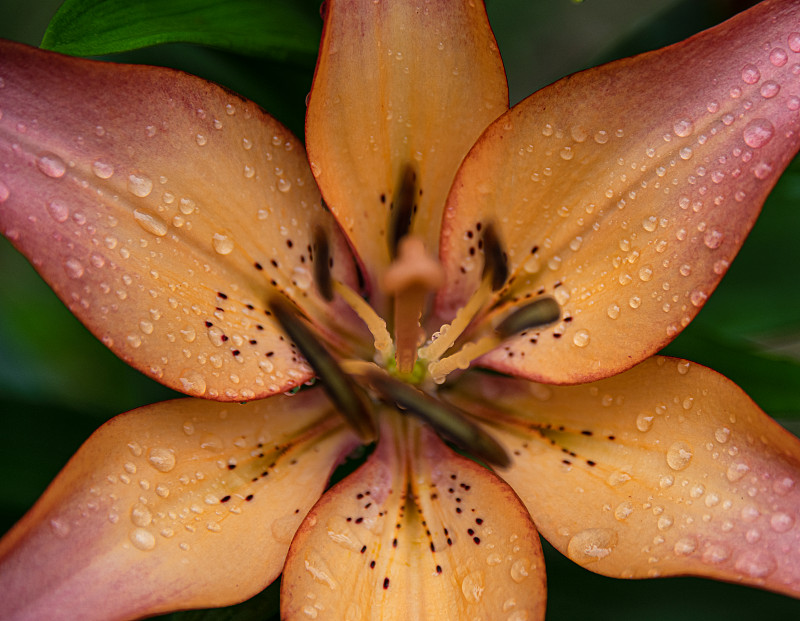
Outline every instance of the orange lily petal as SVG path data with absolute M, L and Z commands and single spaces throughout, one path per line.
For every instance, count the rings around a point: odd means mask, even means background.
M 300 527 L 290 550 L 282 582 L 282 619 L 311 618 L 316 612 L 334 620 L 372 618 L 377 610 L 381 619 L 484 618 L 543 619 L 546 595 L 543 560 L 539 540 L 530 518 L 514 492 L 491 472 L 449 450 L 431 430 L 392 415 L 394 422 L 383 426 L 383 435 L 376 451 L 362 468 L 326 493 Z
M 575 383 L 609 376 L 632 366 L 665 345 L 690 322 L 720 280 L 751 227 L 768 193 L 800 144 L 800 82 L 800 4 L 779 0 L 766 2 L 680 44 L 573 75 L 529 97 L 493 124 L 464 162 L 446 206 L 441 251 L 448 283 L 439 295 L 439 313 L 448 318 L 478 286 L 483 259 L 479 247 L 482 227 L 492 222 L 507 257 L 510 279 L 492 312 L 503 313 L 515 302 L 546 293 L 561 303 L 563 322 L 512 340 L 480 361 L 498 370 L 552 383 Z
M 34 507 L 0 542 L 0 590 L 3 594 L 3 615 L 9 619 L 55 619 L 60 614 L 83 619 L 128 619 L 176 609 L 228 605 L 252 596 L 279 576 L 294 531 L 323 490 L 333 467 L 355 442 L 319 389 L 289 397 L 283 395 L 244 405 L 185 399 L 148 406 L 119 416 L 100 428 L 72 459 Z
M 299 142 L 253 104 L 198 78 L 164 69 L 100 63 L 65 57 L 8 42 L 0 43 L 3 84 L 0 95 L 0 230 L 27 256 L 73 312 L 120 357 L 161 382 L 189 394 L 225 400 L 243 400 L 268 395 L 302 383 L 311 375 L 265 310 L 268 297 L 280 290 L 322 321 L 332 312 L 318 295 L 312 277 L 314 226 L 327 232 L 337 277 L 352 282 L 353 265 L 345 241 L 324 209 Z M 348 315 L 338 308 L 336 322 L 346 328 Z
M 513 467 L 500 473 L 522 498 L 542 533 L 556 547 L 585 568 L 609 576 L 635 578 L 690 574 L 750 584 L 800 597 L 800 519 L 800 441 L 768 417 L 732 382 L 708 369 L 684 360 L 655 357 L 616 377 L 581 386 L 550 387 L 521 380 L 476 375 L 455 398 L 460 405 L 481 417 L 513 458 Z
M 508 107 L 507 85 L 501 59 L 482 3 L 442 0 L 426 3 L 424 10 L 408 3 L 376 2 L 369 0 L 330 0 L 327 5 L 322 42 L 307 114 L 306 138 L 312 167 L 326 201 L 359 252 L 373 282 L 385 270 L 390 258 L 387 239 L 390 235 L 393 200 L 396 213 L 406 171 L 412 171 L 416 178 L 409 188 L 415 214 L 410 231 L 422 237 L 431 253 L 436 254 L 442 210 L 446 195 L 459 164 L 482 130 Z

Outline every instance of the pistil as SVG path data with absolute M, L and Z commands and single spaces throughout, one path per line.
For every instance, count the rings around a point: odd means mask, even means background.
M 427 254 L 422 240 L 413 236 L 406 236 L 399 242 L 397 258 L 388 268 L 381 281 L 382 291 L 394 298 L 394 316 L 395 354 L 398 372 L 403 375 L 411 373 L 417 359 L 417 348 L 424 342 L 425 335 L 419 322 L 428 302 L 429 295 L 441 286 L 443 279 L 443 271 L 441 265 Z

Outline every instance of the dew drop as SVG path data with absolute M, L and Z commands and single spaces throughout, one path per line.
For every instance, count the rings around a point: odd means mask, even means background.
M 573 341 L 574 345 L 581 348 L 585 347 L 589 344 L 590 340 L 590 335 L 588 331 L 583 329 L 576 332 L 573 337 Z
M 179 379 L 182 391 L 188 394 L 196 396 L 201 396 L 205 394 L 207 389 L 206 382 L 203 376 L 196 372 L 189 372 L 182 375 Z
M 530 574 L 531 561 L 527 558 L 520 558 L 513 563 L 510 572 L 511 578 L 517 583 L 523 582 Z
M 0 180 L 0 203 L 4 202 L 8 199 L 10 195 L 10 191 L 7 185 Z
M 599 144 L 605 144 L 608 142 L 609 138 L 608 132 L 604 130 L 599 130 L 594 136 L 594 140 Z
M 484 575 L 482 571 L 473 571 L 464 578 L 461 584 L 461 590 L 464 597 L 469 603 L 476 604 L 480 602 L 483 592 L 485 588 L 484 583 Z
M 292 182 L 284 178 L 280 178 L 277 183 L 277 187 L 280 192 L 285 193 L 289 192 L 292 186 Z
M 234 248 L 234 243 L 227 235 L 220 233 L 215 233 L 212 239 L 212 243 L 215 251 L 221 255 L 226 255 L 232 252 Z
M 699 308 L 706 302 L 708 296 L 705 292 L 698 290 L 693 290 L 690 295 L 690 301 L 692 305 Z
M 739 462 L 730 464 L 726 472 L 726 476 L 729 482 L 735 482 L 741 480 L 750 469 L 746 464 Z
M 620 312 L 620 308 L 617 304 L 613 303 L 607 307 L 607 313 L 610 319 L 615 319 L 619 316 Z
M 144 528 L 137 528 L 129 533 L 129 539 L 136 548 L 143 551 L 148 551 L 154 549 L 156 543 L 154 535 Z
M 694 130 L 693 123 L 688 119 L 681 119 L 674 123 L 673 130 L 676 135 L 680 137 L 686 137 L 690 135 Z
M 761 96 L 767 99 L 774 97 L 779 93 L 780 89 L 780 85 L 773 81 L 767 81 L 760 87 L 760 92 Z
M 97 177 L 103 179 L 107 179 L 114 175 L 114 170 L 113 166 L 107 163 L 100 160 L 98 160 L 92 163 L 92 169 L 94 173 Z
M 715 249 L 719 248 L 722 243 L 724 237 L 723 233 L 716 229 L 711 229 L 706 232 L 704 236 L 704 243 L 708 249 Z
M 70 533 L 71 529 L 69 524 L 63 520 L 57 519 L 50 519 L 50 525 L 51 531 L 58 537 L 63 539 L 67 537 Z
M 571 538 L 568 543 L 567 552 L 569 558 L 578 563 L 584 565 L 600 560 L 611 554 L 618 541 L 618 536 L 616 532 L 612 530 L 603 528 L 593 528 L 584 530 L 578 533 Z
M 127 188 L 129 192 L 138 197 L 144 198 L 150 194 L 153 188 L 153 183 L 151 179 L 145 175 L 129 174 L 128 179 Z
M 760 148 L 764 146 L 770 141 L 774 134 L 774 128 L 772 124 L 768 119 L 758 118 L 749 122 L 743 131 L 743 138 L 745 143 L 752 148 Z
M 679 441 L 672 444 L 669 448 L 666 455 L 666 459 L 668 466 L 674 470 L 679 471 L 688 467 L 691 461 L 693 453 L 691 447 L 686 443 L 682 441 Z
M 170 471 L 175 467 L 176 461 L 175 454 L 170 450 L 160 447 L 155 447 L 150 450 L 148 456 L 148 460 L 151 466 L 157 470 L 165 473 Z
M 770 61 L 774 66 L 779 67 L 785 65 L 788 60 L 788 54 L 784 49 L 780 48 L 773 48 L 770 53 L 769 56 Z
M 760 72 L 756 66 L 748 63 L 743 67 L 741 75 L 743 81 L 748 84 L 754 84 L 759 81 L 761 76 Z
M 646 413 L 640 413 L 637 417 L 636 422 L 636 426 L 639 431 L 643 432 L 647 432 L 652 428 L 654 417 L 652 414 Z
M 782 512 L 775 512 L 770 519 L 770 526 L 772 530 L 778 533 L 784 533 L 791 529 L 794 523 L 794 518 L 789 514 Z
M 773 555 L 769 552 L 765 550 L 759 550 L 757 551 L 746 551 L 736 560 L 735 567 L 737 570 L 754 578 L 764 578 L 775 572 L 777 568 L 777 564 Z
M 49 214 L 56 222 L 63 223 L 69 218 L 69 209 L 65 203 L 58 199 L 54 199 L 48 203 L 47 208 Z
M 723 444 L 727 442 L 730 436 L 731 430 L 727 427 L 721 427 L 716 430 L 714 435 L 717 442 Z
M 688 556 L 694 552 L 696 548 L 696 544 L 695 540 L 689 537 L 685 537 L 678 540 L 674 545 L 673 550 L 676 555 L 681 556 Z
M 38 158 L 37 163 L 39 170 L 47 176 L 53 178 L 60 178 L 66 173 L 66 166 L 63 160 L 58 156 L 52 153 L 44 153 Z
M 763 180 L 768 178 L 772 171 L 773 170 L 771 165 L 765 162 L 760 162 L 753 168 L 753 172 L 756 178 Z
M 615 518 L 620 521 L 622 521 L 626 519 L 633 513 L 634 509 L 632 502 L 628 501 L 624 501 L 617 506 L 614 512 Z
M 69 258 L 64 261 L 64 268 L 68 276 L 73 279 L 77 279 L 81 278 L 84 274 L 85 269 L 81 262 L 74 258 Z
M 153 517 L 151 511 L 143 504 L 139 502 L 134 505 L 131 510 L 131 521 L 135 526 L 144 527 L 150 525 L 152 522 Z
M 713 545 L 710 545 L 704 552 L 702 556 L 703 561 L 710 564 L 718 564 L 723 562 L 728 559 L 730 553 L 726 547 L 720 544 Z
M 168 230 L 167 224 L 162 220 L 156 216 L 144 210 L 134 209 L 134 218 L 141 228 L 151 234 L 161 237 L 165 236 Z

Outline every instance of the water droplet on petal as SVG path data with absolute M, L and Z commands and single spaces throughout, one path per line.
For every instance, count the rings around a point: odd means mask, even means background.
M 43 153 L 37 161 L 37 165 L 40 171 L 51 178 L 60 178 L 66 173 L 66 165 L 60 157 L 52 153 Z
M 150 194 L 153 188 L 153 183 L 151 179 L 145 175 L 129 174 L 127 186 L 128 191 L 136 196 L 144 198 Z
M 791 529 L 794 523 L 794 518 L 787 513 L 781 512 L 775 512 L 770 519 L 770 526 L 775 532 L 782 533 L 786 532 Z
M 581 348 L 585 347 L 589 344 L 590 340 L 590 335 L 588 331 L 583 329 L 576 332 L 573 337 L 573 341 L 574 345 Z
M 154 549 L 156 541 L 154 535 L 144 528 L 135 528 L 129 535 L 129 539 L 136 548 L 140 550 L 146 551 Z
M 484 583 L 484 575 L 482 571 L 478 570 L 479 571 L 473 571 L 464 578 L 461 584 L 461 590 L 464 597 L 469 603 L 476 604 L 480 602 L 483 592 L 485 588 Z
M 165 236 L 168 230 L 167 224 L 162 220 L 156 216 L 144 210 L 135 209 L 133 213 L 134 218 L 141 228 L 150 233 L 159 237 Z
M 10 191 L 7 185 L 0 180 L 0 203 L 4 202 L 8 199 L 10 195 Z
M 684 137 L 688 136 L 692 133 L 694 129 L 693 124 L 690 119 L 682 119 L 674 123 L 673 130 L 676 135 L 680 137 Z
M 678 540 L 674 545 L 673 550 L 676 555 L 681 556 L 688 556 L 694 552 L 696 548 L 696 544 L 695 540 L 689 537 L 685 537 Z
M 692 448 L 686 443 L 682 441 L 679 441 L 672 444 L 669 448 L 666 455 L 666 460 L 669 467 L 678 471 L 682 470 L 689 466 L 693 455 Z
M 636 422 L 636 426 L 639 431 L 643 432 L 647 432 L 652 428 L 654 417 L 654 415 L 647 413 L 640 413 L 637 417 Z
M 777 568 L 777 564 L 773 555 L 769 552 L 765 550 L 756 550 L 754 551 L 745 551 L 736 561 L 735 566 L 736 570 L 755 578 L 764 578 L 775 572 Z
M 764 146 L 770 141 L 774 134 L 774 127 L 768 119 L 758 118 L 749 122 L 743 131 L 743 138 L 745 143 L 752 148 L 759 148 Z
M 704 238 L 704 244 L 710 249 L 715 249 L 719 248 L 722 243 L 724 237 L 723 233 L 716 229 L 711 229 L 705 233 Z
M 585 565 L 602 559 L 611 554 L 618 541 L 618 536 L 616 532 L 609 529 L 601 528 L 594 528 L 581 531 L 571 538 L 567 547 L 567 553 L 570 559 L 582 565 Z
M 761 96 L 767 99 L 771 98 L 775 96 L 779 93 L 780 89 L 780 85 L 773 81 L 767 81 L 760 87 L 760 92 Z
M 109 164 L 99 160 L 92 163 L 92 168 L 93 172 L 97 177 L 103 179 L 107 179 L 114 175 L 114 170 L 113 166 Z
M 70 258 L 64 261 L 64 266 L 65 270 L 68 276 L 73 279 L 78 279 L 82 277 L 84 273 L 84 267 L 80 261 L 74 258 Z
M 277 184 L 278 190 L 283 193 L 287 192 L 291 189 L 292 185 L 291 181 L 284 178 L 280 178 Z
M 49 214 L 56 222 L 63 223 L 69 218 L 69 209 L 65 203 L 58 199 L 54 199 L 48 203 L 47 208 Z
M 213 247 L 218 254 L 223 255 L 230 254 L 234 248 L 234 244 L 230 237 L 221 233 L 215 233 L 212 240 Z
M 770 53 L 769 56 L 770 61 L 774 66 L 779 67 L 785 65 L 788 60 L 788 54 L 784 49 L 780 48 L 773 48 Z
M 761 76 L 760 72 L 756 66 L 748 63 L 743 67 L 741 75 L 743 81 L 748 84 L 754 84 L 759 81 Z
M 160 472 L 168 472 L 172 470 L 176 463 L 175 454 L 170 450 L 160 447 L 155 447 L 150 450 L 148 457 L 149 464 Z
M 196 372 L 187 372 L 180 377 L 181 387 L 182 391 L 188 394 L 196 396 L 201 396 L 205 394 L 207 386 L 204 377 L 200 374 Z

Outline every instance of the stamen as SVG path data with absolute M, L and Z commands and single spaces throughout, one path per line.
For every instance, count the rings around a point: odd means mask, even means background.
M 398 253 L 398 247 L 401 240 L 408 235 L 411 227 L 411 222 L 414 211 L 414 203 L 416 192 L 416 172 L 411 164 L 406 163 L 400 172 L 398 188 L 394 195 L 389 216 L 388 233 L 387 241 L 391 258 L 395 258 Z
M 314 279 L 318 290 L 324 299 L 330 302 L 333 298 L 333 287 L 329 261 L 330 259 L 328 239 L 321 227 L 316 227 L 314 231 L 314 246 L 315 250 L 314 267 Z
M 416 361 L 417 349 L 424 340 L 424 333 L 420 325 L 420 318 L 427 302 L 428 294 L 440 287 L 443 280 L 443 269 L 439 263 L 427 255 L 422 239 L 409 235 L 401 240 L 398 250 L 398 257 L 389 267 L 385 273 L 381 282 L 382 290 L 394 298 L 394 326 L 397 368 L 401 374 L 410 373 Z
M 451 324 L 446 324 L 441 327 L 438 333 L 433 336 L 431 343 L 419 349 L 419 355 L 423 360 L 436 361 L 453 345 L 487 301 L 491 292 L 491 279 L 487 277 L 483 279 L 480 286 L 465 305 L 459 309 Z
M 449 404 L 437 400 L 425 393 L 380 371 L 372 371 L 367 374 L 367 380 L 373 388 L 383 399 L 404 409 L 427 423 L 443 436 L 475 456 L 500 467 L 510 466 L 510 460 L 503 447 L 480 427 L 471 421 L 464 412 Z
M 381 362 L 385 365 L 393 354 L 393 346 L 392 339 L 385 322 L 365 300 L 356 292 L 346 285 L 338 281 L 333 281 L 333 288 L 356 313 L 363 321 L 373 336 L 375 349 L 381 354 Z
M 458 369 L 466 369 L 474 360 L 499 346 L 505 340 L 525 330 L 540 328 L 557 321 L 561 314 L 560 307 L 554 299 L 547 297 L 541 297 L 513 311 L 501 321 L 494 329 L 494 334 L 483 337 L 476 342 L 467 343 L 461 350 L 454 354 L 430 364 L 428 369 L 434 382 L 441 384 L 448 374 Z
M 322 381 L 322 387 L 343 416 L 353 428 L 362 441 L 366 443 L 373 441 L 377 435 L 368 399 L 358 386 L 341 369 L 332 355 L 322 344 L 317 336 L 305 324 L 293 307 L 282 298 L 276 297 L 270 301 L 269 308 L 282 327 L 308 361 Z
M 501 339 L 506 339 L 525 330 L 541 327 L 554 322 L 560 318 L 561 312 L 559 305 L 553 298 L 543 296 L 515 310 L 496 326 L 495 331 Z
M 492 290 L 495 291 L 503 287 L 508 278 L 508 271 L 507 258 L 493 226 L 490 222 L 484 228 L 484 232 L 482 237 L 484 257 L 483 276 L 491 275 Z

